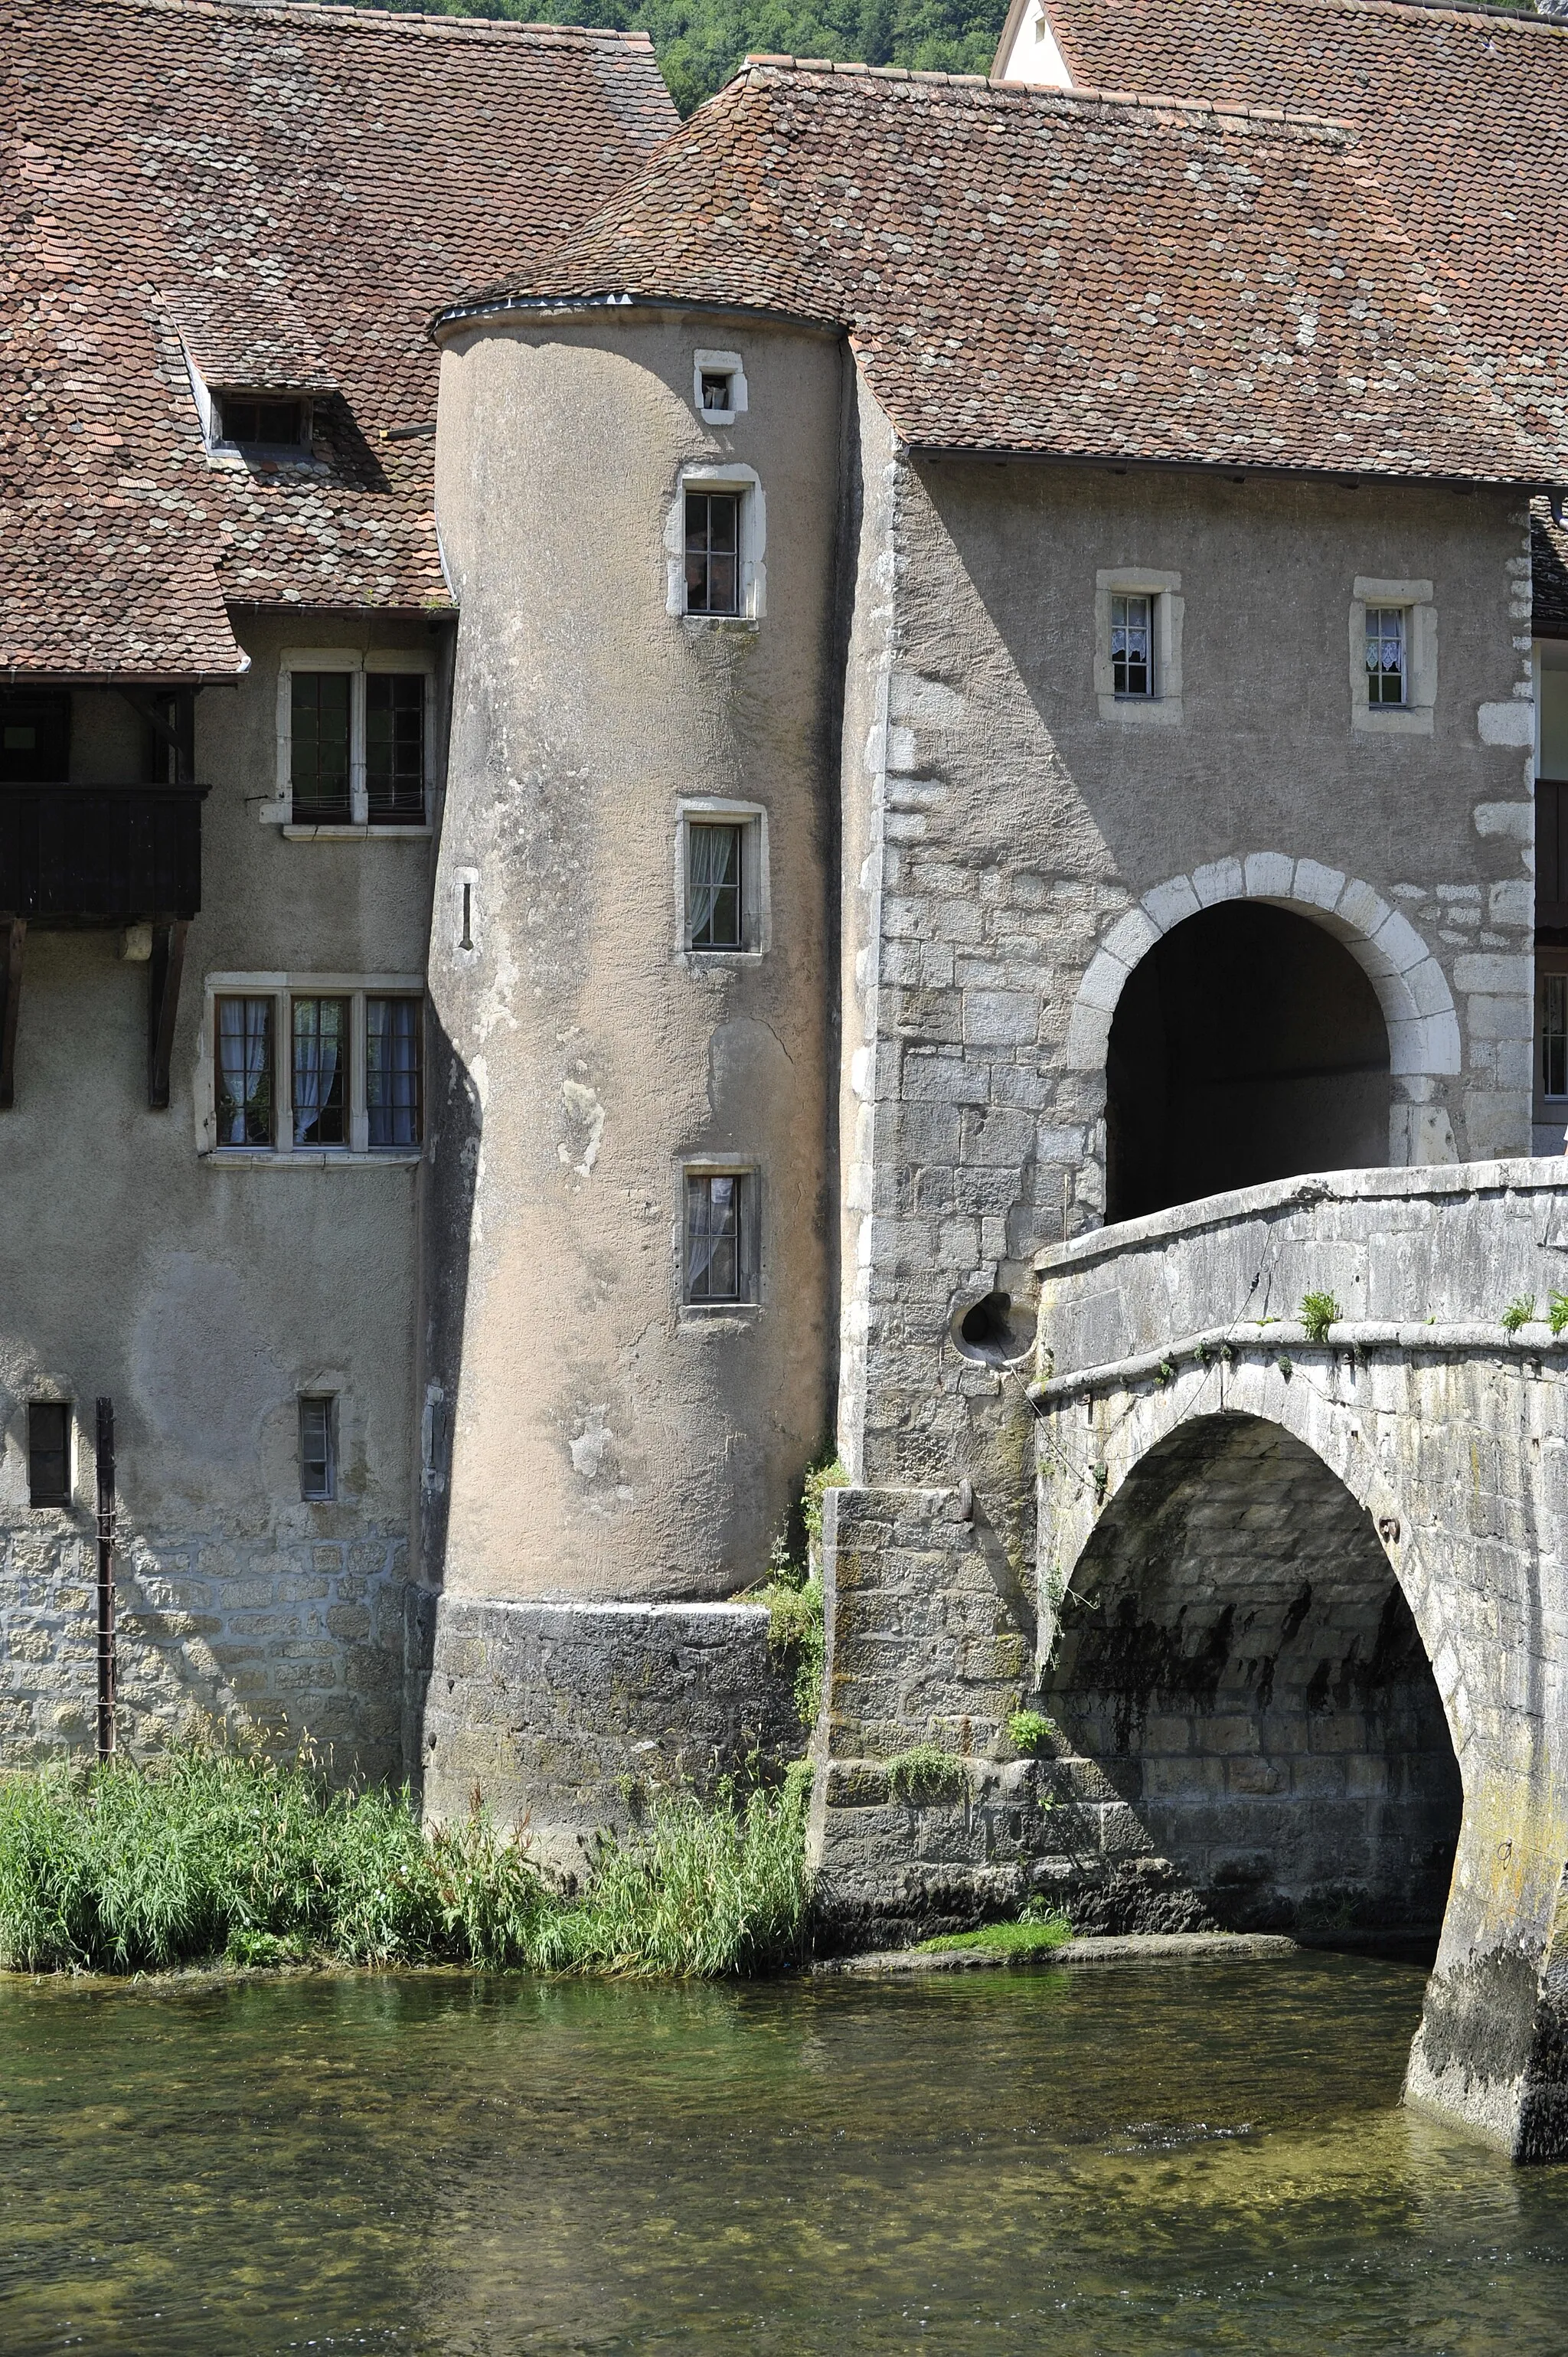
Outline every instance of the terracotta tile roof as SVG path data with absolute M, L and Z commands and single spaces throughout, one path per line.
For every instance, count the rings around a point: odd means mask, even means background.
M 415 607 L 446 600 L 433 527 L 431 443 L 381 441 L 381 429 L 434 418 L 437 365 L 424 328 L 435 303 L 542 249 L 603 203 L 677 122 L 645 37 L 306 6 L 211 5 L 211 0 L 0 0 L 5 179 L 0 222 L 0 667 L 84 674 L 223 673 L 241 664 L 224 604 Z M 204 453 L 180 330 L 205 373 L 266 365 L 270 381 L 325 387 L 315 414 L 325 463 L 262 474 L 211 463 Z
M 1553 522 L 1544 500 L 1532 502 L 1533 628 L 1537 636 L 1568 639 L 1568 530 Z
M 594 221 L 503 289 L 513 299 L 635 296 L 779 308 L 845 326 L 872 387 L 908 443 L 931 447 L 1544 483 L 1563 459 L 1545 412 L 1522 407 L 1509 371 L 1490 372 L 1461 350 L 1447 317 L 1442 275 L 1417 248 L 1353 135 L 1319 119 L 1003 86 L 973 79 L 755 59 Z

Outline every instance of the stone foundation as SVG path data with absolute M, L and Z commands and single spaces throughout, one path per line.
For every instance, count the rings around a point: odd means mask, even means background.
M 789 1665 L 769 1652 L 768 1611 L 746 1605 L 543 1602 L 512 1603 L 410 1592 L 408 1757 L 419 1762 L 425 1815 L 435 1823 L 466 1814 L 477 1792 L 501 1823 L 522 1830 L 547 1869 L 564 1877 L 580 1872 L 600 1832 L 629 1829 L 643 1793 L 684 1780 L 704 1788 L 725 1771 L 776 1776 L 804 1747 Z

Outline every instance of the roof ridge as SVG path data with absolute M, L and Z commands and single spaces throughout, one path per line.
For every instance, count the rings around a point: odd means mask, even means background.
M 1251 103 L 1219 102 L 1186 94 L 1150 93 L 1090 85 L 1064 89 L 978 75 L 749 52 L 744 59 L 737 81 L 754 70 L 855 77 L 889 81 L 970 88 L 1013 102 L 1076 107 L 1108 106 L 1145 113 L 1168 112 L 1211 119 L 1252 121 L 1348 137 L 1355 136 L 1355 128 L 1337 118 L 1312 112 Z
M 427 37 L 458 32 L 467 37 L 490 36 L 509 40 L 520 38 L 570 46 L 621 48 L 641 54 L 652 50 L 651 36 L 645 30 L 567 25 L 361 5 L 361 0 L 88 0 L 89 5 L 113 7 L 127 13 L 174 14 L 186 16 L 323 22 L 345 26 L 363 23 L 376 28 L 399 28 Z

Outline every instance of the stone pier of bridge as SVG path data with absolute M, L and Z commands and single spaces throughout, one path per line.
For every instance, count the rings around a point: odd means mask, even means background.
M 1405 2096 L 1480 2131 L 1522 2160 L 1568 2158 L 1568 1335 L 1552 1330 L 1552 1297 L 1568 1294 L 1568 1174 L 1559 1160 L 1343 1172 L 1274 1183 L 1100 1230 L 1041 1255 L 1037 1350 L 997 1374 L 1028 1388 L 1036 1442 L 1037 1553 L 1024 1567 L 970 1488 L 832 1491 L 824 1524 L 829 1654 L 812 1836 L 828 1905 L 867 1939 L 980 1919 L 1036 1893 L 1059 1899 L 1081 1930 L 1281 1929 L 1316 1944 L 1436 1946 Z

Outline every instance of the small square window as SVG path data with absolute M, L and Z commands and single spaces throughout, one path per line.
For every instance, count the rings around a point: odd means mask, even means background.
M 280 447 L 303 445 L 307 440 L 308 422 L 307 405 L 304 400 L 223 393 L 217 401 L 221 439 L 242 447 Z
M 330 1501 L 336 1498 L 335 1399 L 329 1394 L 301 1394 L 299 1401 L 299 1442 L 301 1498 L 307 1501 Z
M 343 1146 L 348 1141 L 349 1000 L 337 997 L 296 997 L 292 1001 L 294 1142 L 296 1147 Z
M 1112 597 L 1112 692 L 1116 697 L 1152 697 L 1155 693 L 1154 630 L 1154 596 L 1146 594 L 1117 594 Z
M 1568 973 L 1545 973 L 1540 976 L 1540 1079 L 1542 1095 L 1551 1100 L 1568 1100 Z
M 422 825 L 424 822 L 425 676 L 417 673 L 370 673 L 366 678 L 365 752 L 368 823 L 371 825 Z
M 71 1410 L 69 1403 L 34 1400 L 27 1405 L 27 1430 L 29 1502 L 33 1508 L 69 1506 L 71 1499 L 70 1467 Z
M 740 614 L 740 516 L 743 495 L 736 491 L 701 491 L 687 490 L 684 501 L 685 608 L 689 613 L 735 616 Z
M 701 822 L 691 818 L 686 823 L 688 945 L 694 951 L 740 950 L 745 946 L 744 839 L 749 830 L 744 824 Z
M 271 1146 L 274 1143 L 273 1001 L 271 997 L 220 997 L 217 1002 L 217 1142 L 220 1147 Z
M 1401 608 L 1369 606 L 1366 610 L 1366 662 L 1369 706 L 1405 705 L 1408 700 L 1407 611 Z
M 369 1146 L 373 1150 L 405 1149 L 419 1145 L 422 1126 L 421 1049 L 421 1003 L 411 997 L 369 997 L 366 1003 L 366 1092 Z
M 728 371 L 703 370 L 700 377 L 701 405 L 704 413 L 720 412 L 728 414 L 732 412 L 732 377 Z
M 685 1174 L 684 1299 L 690 1306 L 705 1307 L 750 1304 L 756 1300 L 755 1174 L 731 1171 Z
M 293 817 L 299 823 L 348 823 L 350 818 L 351 677 L 347 672 L 293 672 L 290 680 L 291 705 L 290 766 Z

